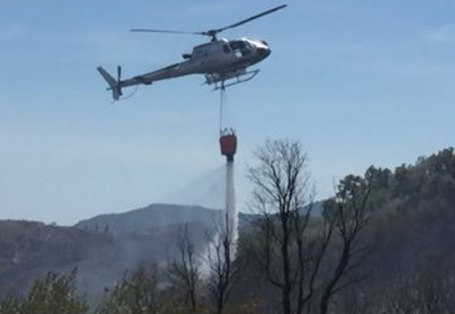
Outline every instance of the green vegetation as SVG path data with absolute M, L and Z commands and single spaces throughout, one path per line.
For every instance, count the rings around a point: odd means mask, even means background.
M 34 284 L 26 298 L 22 298 L 8 297 L 0 303 L 0 314 L 83 314 L 88 312 L 88 306 L 83 298 L 76 296 L 76 271 L 73 271 L 70 275 L 66 276 L 53 273 L 48 273 L 44 279 L 37 280 Z

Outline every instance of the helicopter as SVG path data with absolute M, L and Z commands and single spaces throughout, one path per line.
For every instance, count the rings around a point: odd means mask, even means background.
M 97 69 L 109 86 L 107 90 L 112 91 L 113 99 L 118 101 L 123 94 L 122 88 L 141 85 L 150 85 L 157 81 L 179 77 L 192 74 L 203 74 L 206 80 L 205 83 L 209 85 L 215 84 L 215 90 L 221 89 L 251 80 L 258 74 L 259 69 L 253 70 L 248 70 L 249 67 L 260 62 L 269 56 L 271 51 L 266 41 L 243 38 L 232 40 L 228 40 L 224 38 L 219 38 L 218 34 L 226 30 L 234 28 L 287 7 L 288 5 L 284 4 L 222 28 L 199 32 L 178 31 L 155 29 L 130 29 L 131 32 L 166 33 L 167 34 L 185 34 L 206 36 L 210 38 L 209 42 L 198 45 L 193 48 L 192 53 L 184 53 L 182 56 L 184 61 L 173 64 L 149 73 L 138 75 L 128 79 L 123 80 L 121 77 L 122 69 L 119 65 L 117 68 L 117 79 L 110 74 L 100 65 Z

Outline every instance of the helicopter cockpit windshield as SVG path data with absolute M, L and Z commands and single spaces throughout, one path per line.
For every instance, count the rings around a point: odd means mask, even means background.
M 250 44 L 246 41 L 242 40 L 234 40 L 236 41 L 231 41 L 230 44 L 232 50 L 237 58 L 246 57 L 252 54 L 252 48 Z

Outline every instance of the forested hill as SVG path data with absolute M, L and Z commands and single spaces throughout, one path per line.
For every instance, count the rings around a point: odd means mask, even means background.
M 427 157 L 421 157 L 413 164 L 404 164 L 392 169 L 388 169 L 371 166 L 362 178 L 371 182 L 371 193 L 370 197 L 374 214 L 362 232 L 361 247 L 370 252 L 357 270 L 357 275 L 353 276 L 345 288 L 338 293 L 333 313 L 360 314 L 399 313 L 448 313 L 444 309 L 455 308 L 455 298 L 453 291 L 455 272 L 455 158 L 453 148 L 449 148 Z M 273 298 L 275 291 L 272 285 L 267 285 L 267 280 L 261 285 L 256 284 L 264 275 L 252 264 L 233 295 L 239 303 L 243 295 L 259 295 L 266 299 Z M 331 270 L 321 277 L 330 276 Z M 430 308 L 429 312 L 422 311 L 423 308 Z M 439 306 L 440 311 L 431 309 Z
M 213 220 L 219 211 L 196 207 L 165 205 L 152 205 L 146 208 L 117 215 L 108 215 L 96 217 L 80 223 L 73 227 L 63 227 L 36 222 L 20 221 L 0 221 L 0 293 L 5 292 L 24 293 L 36 278 L 44 276 L 48 271 L 68 273 L 78 267 L 78 279 L 81 289 L 88 293 L 102 292 L 104 287 L 113 285 L 129 269 L 135 269 L 141 264 L 161 264 L 172 259 L 176 251 L 177 238 L 186 223 L 190 238 L 198 247 L 204 248 L 205 234 L 213 229 Z
M 367 171 L 367 175 L 373 176 L 375 181 L 375 196 L 387 209 L 392 210 L 406 209 L 417 212 L 423 207 L 443 205 L 439 203 L 442 202 L 446 205 L 451 204 L 453 205 L 455 200 L 455 159 L 453 147 L 441 151 L 427 158 L 421 156 L 414 165 L 402 165 L 392 170 L 372 167 Z
M 101 292 L 105 286 L 110 286 L 118 280 L 126 270 L 136 268 L 142 264 L 164 264 L 175 256 L 178 235 L 186 225 L 191 239 L 199 250 L 203 250 L 207 241 L 206 234 L 213 231 L 215 219 L 222 213 L 218 210 L 208 209 L 204 207 L 161 204 L 153 204 L 146 207 L 118 214 L 109 214 L 97 216 L 80 222 L 72 227 L 63 227 L 36 222 L 22 221 L 0 221 L 0 293 L 8 291 L 24 293 L 36 278 L 44 276 L 49 271 L 67 273 L 78 267 L 78 281 L 83 292 L 92 293 Z M 240 214 L 239 221 L 242 229 L 249 225 L 254 216 Z
M 164 204 L 152 204 L 146 207 L 130 211 L 124 213 L 99 215 L 92 218 L 80 221 L 74 226 L 79 229 L 91 231 L 105 231 L 115 235 L 127 233 L 137 232 L 154 228 L 165 227 L 174 224 L 192 223 L 197 222 L 210 225 L 217 218 L 218 212 L 213 210 L 197 206 L 184 206 Z
M 33 278 L 41 276 L 50 270 L 57 270 L 68 271 L 79 263 L 97 255 L 101 256 L 112 249 L 112 244 L 107 235 L 84 232 L 75 228 L 46 225 L 42 223 L 22 221 L 0 221 L 0 291 L 10 290 L 14 292 L 24 292 Z
M 74 227 L 82 230 L 94 232 L 105 232 L 117 236 L 124 234 L 144 232 L 145 231 L 165 227 L 172 225 L 183 225 L 189 223 L 198 223 L 209 226 L 213 225 L 215 221 L 219 220 L 221 216 L 221 211 L 197 206 L 187 206 L 167 204 L 150 204 L 152 205 L 122 213 L 100 215 L 78 222 Z M 251 226 L 252 222 L 260 218 L 260 215 L 249 213 L 239 213 L 239 228 L 242 230 Z M 317 216 L 321 215 L 323 202 L 315 202 L 312 207 L 312 215 Z
M 376 313 L 385 303 L 389 305 L 396 302 L 400 307 L 408 309 L 412 313 L 416 313 L 424 307 L 437 306 L 442 309 L 442 305 L 455 308 L 455 300 L 452 292 L 455 270 L 455 157 L 453 148 L 448 148 L 425 158 L 419 158 L 414 165 L 401 165 L 393 170 L 370 167 L 365 176 L 374 179 L 372 196 L 377 213 L 364 235 L 372 244 L 372 253 L 365 265 L 365 271 L 368 275 L 363 282 L 353 286 L 352 290 L 347 290 L 344 299 L 347 313 L 354 313 L 359 311 L 363 313 Z M 446 312 L 434 309 L 424 313 L 439 313 Z M 369 296 L 367 300 L 363 296 Z

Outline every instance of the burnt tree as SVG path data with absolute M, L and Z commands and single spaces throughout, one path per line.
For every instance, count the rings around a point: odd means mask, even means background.
M 336 293 L 361 280 L 355 272 L 365 259 L 369 248 L 358 244 L 359 235 L 370 219 L 369 200 L 371 188 L 370 181 L 356 177 L 348 177 L 340 183 L 336 196 L 325 203 L 322 217 L 312 217 L 314 189 L 306 169 L 308 159 L 299 143 L 286 140 L 269 141 L 255 153 L 257 163 L 249 169 L 249 177 L 254 186 L 252 208 L 262 216 L 257 223 L 260 234 L 258 246 L 257 261 L 262 268 L 268 281 L 280 292 L 280 306 L 283 314 L 292 314 L 313 313 L 318 303 L 321 314 L 326 314 L 330 303 Z
M 201 264 L 200 257 L 198 257 L 193 243 L 190 238 L 187 224 L 185 224 L 184 228 L 179 231 L 177 243 L 178 257 L 171 263 L 169 271 L 171 282 L 180 289 L 183 287 L 183 291 L 185 298 L 185 303 L 192 313 L 196 313 L 198 306 L 198 299 L 201 282 L 201 275 L 200 270 Z
M 259 230 L 261 234 L 257 261 L 262 268 L 269 282 L 281 292 L 280 305 L 284 314 L 299 314 L 303 313 L 315 293 L 316 280 L 324 254 L 326 250 L 332 234 L 332 224 L 325 224 L 315 232 L 310 217 L 313 206 L 313 189 L 308 172 L 306 171 L 307 157 L 303 152 L 300 144 L 284 140 L 267 141 L 265 145 L 257 150 L 256 154 L 257 164 L 249 168 L 249 177 L 254 186 L 252 206 L 253 210 L 260 213 L 262 217 L 258 223 Z
M 333 259 L 335 260 L 334 267 L 329 278 L 322 286 L 322 294 L 319 305 L 321 314 L 326 314 L 329 308 L 330 302 L 337 293 L 365 279 L 368 275 L 360 270 L 366 259 L 370 255 L 372 248 L 369 243 L 362 242 L 360 236 L 362 231 L 368 224 L 372 218 L 372 209 L 370 201 L 374 179 L 371 172 L 367 172 L 365 178 L 359 176 L 349 175 L 345 179 L 341 180 L 337 188 L 336 196 L 326 201 L 324 205 L 324 210 L 323 214 L 325 221 L 329 221 L 334 233 L 334 249 L 338 252 Z
M 227 214 L 219 221 L 215 221 L 215 229 L 214 233 L 206 233 L 209 245 L 207 256 L 207 262 L 209 269 L 209 275 L 207 285 L 209 296 L 212 300 L 215 306 L 214 312 L 217 314 L 222 314 L 225 310 L 230 295 L 235 284 L 238 280 L 241 271 L 244 267 L 243 263 L 235 259 L 235 250 L 236 240 L 233 235 Z

